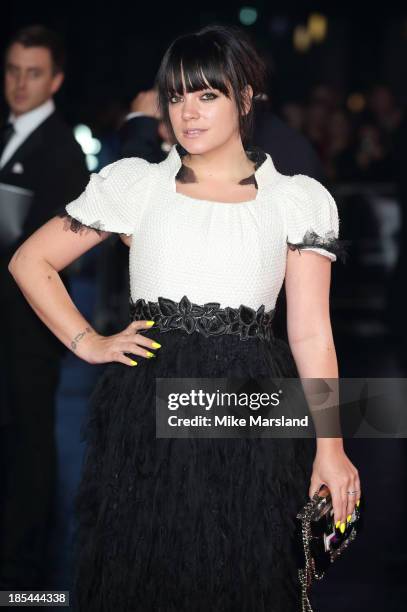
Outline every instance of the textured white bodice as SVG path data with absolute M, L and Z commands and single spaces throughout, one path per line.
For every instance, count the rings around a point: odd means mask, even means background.
M 98 174 L 92 174 L 88 186 L 78 198 L 66 206 L 66 211 L 82 224 L 101 230 L 132 235 L 129 259 L 130 291 L 133 302 L 140 298 L 155 302 L 162 296 L 178 302 L 185 294 L 193 303 L 219 302 L 222 309 L 227 306 L 238 308 L 242 304 L 256 309 L 264 303 L 266 310 L 273 309 L 284 280 L 288 245 L 316 252 L 336 261 L 334 245 L 338 237 L 339 223 L 337 208 L 332 196 L 321 183 L 305 175 L 286 176 L 278 172 L 268 154 L 255 173 L 258 190 L 255 200 L 238 203 L 226 203 L 195 199 L 176 192 L 176 176 L 182 164 L 181 157 L 175 144 L 166 159 L 162 163 L 152 164 L 140 158 L 126 158 L 104 167 Z

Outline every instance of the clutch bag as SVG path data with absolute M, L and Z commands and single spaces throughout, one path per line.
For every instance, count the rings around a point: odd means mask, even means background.
M 364 501 L 361 495 L 359 506 L 355 506 L 349 522 L 345 522 L 345 530 L 343 534 L 335 525 L 332 500 L 329 488 L 323 485 L 297 514 L 297 529 L 298 573 L 301 589 L 302 612 L 313 612 L 309 599 L 309 593 L 313 580 L 321 580 L 330 566 L 341 556 L 343 552 L 362 530 Z

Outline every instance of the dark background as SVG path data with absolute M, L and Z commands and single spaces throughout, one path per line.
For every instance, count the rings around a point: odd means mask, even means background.
M 17 2 L 8 5 L 0 23 L 0 36 L 2 51 L 11 32 L 24 25 L 41 22 L 63 33 L 67 45 L 68 59 L 65 84 L 56 99 L 70 121 L 86 120 L 96 127 L 103 107 L 118 104 L 126 105 L 137 91 L 151 86 L 163 52 L 175 36 L 213 22 L 240 25 L 239 11 L 242 6 L 252 6 L 258 9 L 258 20 L 246 29 L 254 36 L 258 47 L 268 59 L 272 72 L 270 87 L 275 108 L 289 100 L 304 100 L 313 87 L 320 83 L 336 86 L 347 92 L 364 89 L 381 80 L 391 87 L 403 105 L 407 100 L 407 63 L 402 59 L 407 57 L 407 11 L 401 4 L 388 2 L 377 5 L 370 3 L 266 1 L 244 2 L 216 2 L 205 0 L 205 2 L 167 2 L 163 3 L 125 2 L 104 3 L 74 2 L 61 3 Z M 328 34 L 324 42 L 314 45 L 304 54 L 294 51 L 291 33 L 296 25 L 306 22 L 309 12 L 320 12 L 328 17 Z

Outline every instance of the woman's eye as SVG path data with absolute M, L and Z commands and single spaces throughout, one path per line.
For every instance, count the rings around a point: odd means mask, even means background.
M 173 95 L 175 96 L 170 96 L 169 98 L 169 102 L 172 104 L 176 103 L 179 99 L 179 96 Z
M 218 97 L 217 95 L 212 93 L 213 92 L 208 92 L 204 94 L 203 94 L 202 98 L 208 100 L 216 99 Z

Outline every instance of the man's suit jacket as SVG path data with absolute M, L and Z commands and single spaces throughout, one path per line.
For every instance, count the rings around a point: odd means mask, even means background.
M 19 290 L 8 270 L 8 263 L 16 249 L 32 233 L 64 207 L 67 203 L 79 196 L 89 182 L 89 174 L 83 153 L 71 130 L 55 110 L 51 115 L 32 132 L 0 170 L 0 182 L 28 189 L 34 192 L 33 201 L 24 224 L 22 236 L 12 245 L 0 253 L 0 280 L 1 300 L 15 295 Z
M 35 343 L 36 354 L 50 360 L 56 359 L 64 354 L 66 350 L 64 346 L 40 320 L 28 304 L 15 281 L 8 270 L 8 264 L 13 254 L 20 244 L 32 233 L 64 207 L 69 202 L 79 196 L 89 182 L 89 174 L 83 153 L 71 130 L 55 110 L 50 116 L 33 131 L 0 170 L 0 182 L 28 189 L 34 192 L 33 201 L 24 224 L 23 234 L 14 244 L 0 252 L 0 313 L 3 325 L 7 327 L 7 320 L 11 317 L 24 317 L 24 324 L 30 326 Z M 11 344 L 24 342 L 20 337 L 10 337 L 6 341 Z M 67 277 L 62 273 L 61 278 L 68 288 Z M 0 409 L 0 425 L 5 416 Z
M 0 170 L 0 182 L 28 189 L 34 192 L 33 201 L 24 224 L 22 236 L 12 245 L 0 253 L 0 287 L 3 292 L 11 291 L 15 293 L 16 285 L 7 269 L 9 260 L 17 248 L 32 233 L 64 207 L 69 202 L 79 196 L 86 186 L 89 180 L 89 174 L 83 153 L 71 130 L 60 117 L 56 110 L 33 131 Z
M 89 179 L 89 175 L 81 148 L 74 138 L 72 131 L 65 123 L 55 110 L 50 116 L 33 131 L 0 170 L 0 182 L 21 187 L 35 191 L 34 201 L 24 225 L 23 235 L 17 243 L 10 248 L 11 253 L 34 231 L 50 218 L 67 203 L 78 196 L 86 186 Z

